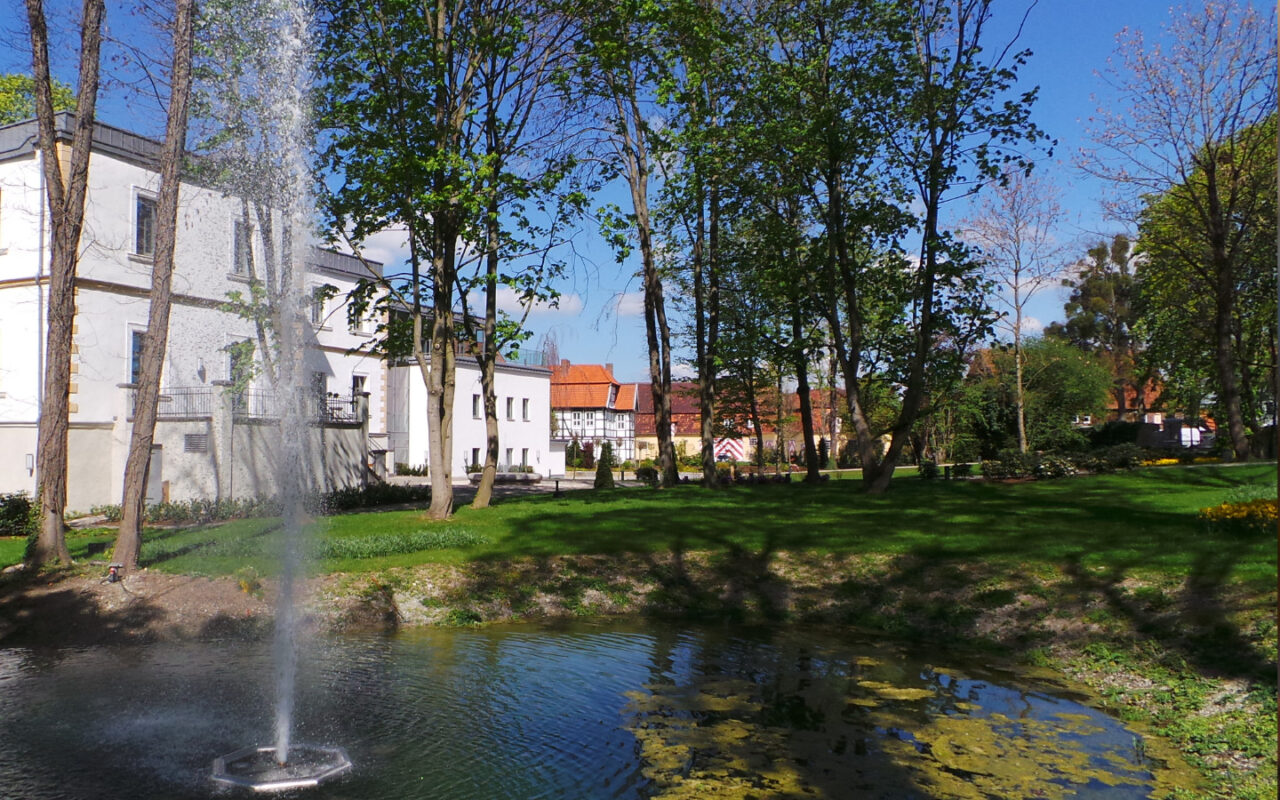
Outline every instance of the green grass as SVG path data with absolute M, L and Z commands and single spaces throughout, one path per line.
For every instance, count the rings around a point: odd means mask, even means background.
M 26 537 L 0 537 L 0 568 L 20 562 L 24 556 L 26 544 Z
M 979 560 L 1033 570 L 1036 564 L 1073 564 L 1079 569 L 1159 574 L 1180 579 L 1193 574 L 1230 572 L 1234 580 L 1262 588 L 1275 585 L 1276 549 L 1269 539 L 1211 537 L 1196 516 L 1198 509 L 1218 503 L 1242 487 L 1275 487 L 1275 466 L 1253 465 L 1236 467 L 1152 468 L 1129 473 L 1016 484 L 903 479 L 881 496 L 866 495 L 859 483 L 845 481 L 816 485 L 766 485 L 707 491 L 695 486 L 658 491 L 641 488 L 531 496 L 499 503 L 486 510 L 459 509 L 450 522 L 427 522 L 420 511 L 350 514 L 319 520 L 312 527 L 321 571 L 363 572 L 420 564 L 566 555 L 693 551 L 766 553 L 780 551 L 900 556 L 912 554 L 943 560 Z M 217 575 L 248 565 L 270 575 L 275 558 L 277 521 L 243 520 L 217 526 L 148 532 L 142 560 L 162 570 Z M 466 535 L 432 540 L 431 531 L 463 531 Z

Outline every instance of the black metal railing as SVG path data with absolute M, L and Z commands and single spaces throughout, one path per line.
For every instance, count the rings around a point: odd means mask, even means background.
M 157 419 L 208 418 L 212 416 L 214 404 L 214 395 L 211 387 L 176 387 L 162 389 L 159 394 L 157 404 Z M 136 410 L 137 396 L 137 389 L 132 387 L 129 391 L 129 416 L 132 418 Z
M 269 390 L 249 388 L 239 390 L 230 387 L 201 386 L 197 387 L 175 387 L 162 389 L 158 398 L 157 419 L 207 419 L 212 417 L 215 409 L 222 400 L 222 392 L 230 392 L 232 412 L 235 418 L 249 420 L 274 420 L 280 418 L 280 404 L 275 393 Z M 361 422 L 358 399 L 330 396 L 307 398 L 308 416 L 322 423 L 357 424 Z M 131 386 L 128 390 L 129 419 L 133 419 L 136 409 L 137 389 Z

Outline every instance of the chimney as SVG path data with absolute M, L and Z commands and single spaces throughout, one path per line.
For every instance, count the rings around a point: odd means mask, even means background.
M 570 365 L 570 361 L 567 359 L 562 359 L 560 365 L 562 369 L 567 369 Z
M 613 375 L 614 365 L 611 363 L 606 363 L 605 368 L 611 377 Z

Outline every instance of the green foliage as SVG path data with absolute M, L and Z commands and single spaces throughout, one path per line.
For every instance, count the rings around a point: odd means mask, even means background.
M 1024 379 L 1028 443 L 1030 450 L 1069 451 L 1083 449 L 1087 441 L 1085 433 L 1073 423 L 1078 415 L 1101 415 L 1111 384 L 1110 372 L 1096 355 L 1083 352 L 1062 341 L 1049 338 L 1030 338 L 1023 343 Z M 1012 351 L 1000 348 L 989 351 L 971 367 L 969 378 L 956 396 L 956 416 L 965 434 L 972 437 L 981 456 L 990 460 L 997 452 L 1017 444 L 1013 356 Z
M 36 506 L 29 495 L 24 492 L 0 494 L 0 536 L 27 536 L 32 532 L 33 512 Z
M 614 461 L 613 448 L 610 441 L 605 440 L 601 447 L 600 454 L 597 461 L 607 467 L 612 467 L 616 466 Z
M 603 456 L 598 461 L 594 481 L 594 488 L 599 489 L 610 489 L 615 488 L 615 482 L 612 470 Z
M 411 476 L 428 476 L 429 472 L 429 467 L 425 464 L 416 466 L 401 462 L 397 462 L 394 466 L 394 472 L 396 475 Z
M 1244 422 L 1257 430 L 1265 404 L 1274 398 L 1272 382 L 1255 378 L 1274 360 L 1276 308 L 1276 215 L 1275 166 L 1276 123 L 1273 115 L 1265 124 L 1241 133 L 1239 142 L 1218 144 L 1234 158 L 1250 158 L 1250 163 L 1229 165 L 1240 187 L 1231 191 L 1238 207 L 1228 221 L 1227 246 L 1215 267 L 1213 232 L 1201 222 L 1205 176 L 1198 168 L 1185 183 L 1150 197 L 1139 222 L 1140 248 L 1138 312 L 1141 332 L 1149 342 L 1146 364 L 1162 373 L 1169 399 L 1193 414 L 1203 400 L 1222 400 L 1224 376 L 1217 367 L 1217 324 L 1226 324 L 1231 332 L 1227 362 L 1239 390 Z M 1213 415 L 1225 424 L 1228 409 L 1218 406 Z M 1215 322 L 1222 313 L 1230 316 L 1221 323 Z M 1227 163 L 1217 167 L 1226 172 Z
M 429 529 L 407 534 L 372 534 L 366 536 L 325 540 L 317 549 L 317 557 L 325 559 L 366 559 L 419 551 L 467 548 L 486 543 L 488 539 L 482 535 L 464 528 L 449 527 L 442 529 Z
M 149 504 L 144 511 L 144 522 L 188 525 L 201 525 L 222 521 L 277 516 L 280 512 L 279 503 L 273 498 L 256 497 L 215 500 L 197 500 Z M 304 503 L 311 512 L 324 515 L 377 506 L 428 502 L 430 498 L 430 487 L 401 485 L 384 483 L 372 483 L 364 487 L 348 487 L 308 498 Z M 90 514 L 105 516 L 107 522 L 118 522 L 122 517 L 121 506 L 112 504 L 91 507 Z
M 940 470 L 937 464 L 932 461 L 922 461 L 919 466 L 919 477 L 926 480 L 936 479 L 940 475 Z
M 35 118 L 35 103 L 34 79 L 26 74 L 0 74 L 0 126 Z M 76 99 L 73 90 L 65 84 L 53 79 L 51 89 L 54 111 L 75 111 Z
M 645 483 L 651 487 L 655 488 L 659 485 L 660 475 L 658 469 L 652 464 L 637 466 L 636 473 L 636 479 Z

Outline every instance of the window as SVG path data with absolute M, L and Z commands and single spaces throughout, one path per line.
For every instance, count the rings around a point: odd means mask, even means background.
M 232 268 L 233 274 L 246 276 L 252 273 L 252 227 L 243 220 L 235 220 L 233 228 L 233 257 Z
M 351 381 L 351 393 L 353 398 L 357 397 L 365 392 L 366 376 L 363 375 L 353 374 Z
M 512 464 L 513 454 L 513 448 L 506 448 L 505 455 L 505 462 L 508 467 Z
M 521 453 L 521 466 L 527 468 L 529 465 L 529 448 L 522 448 Z
M 311 293 L 310 312 L 311 323 L 318 326 L 324 324 L 325 314 L 325 292 L 323 287 L 312 287 Z
M 530 420 L 530 401 L 527 397 L 522 400 L 522 418 L 525 422 Z
M 506 397 L 506 417 L 509 421 L 514 419 L 514 398 L 510 397 Z
M 472 448 L 471 455 L 471 465 L 480 465 L 480 448 L 476 448 Z
M 582 412 L 578 411 L 574 411 L 571 415 L 571 421 L 577 425 L 580 425 L 582 421 Z
M 135 215 L 135 254 L 147 257 L 153 257 L 155 252 L 156 203 L 154 198 L 140 194 L 136 195 Z
M 592 411 L 587 411 L 586 414 L 586 424 L 590 426 L 594 425 L 595 419 L 595 413 Z
M 145 332 L 144 330 L 136 329 L 130 330 L 130 362 L 129 383 L 136 384 L 140 376 L 140 360 Z
M 482 415 L 482 411 L 481 394 L 473 394 L 472 401 L 472 414 L 474 419 L 480 419 Z

